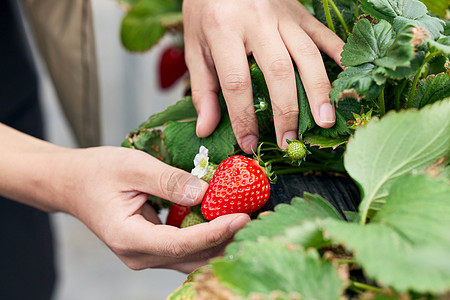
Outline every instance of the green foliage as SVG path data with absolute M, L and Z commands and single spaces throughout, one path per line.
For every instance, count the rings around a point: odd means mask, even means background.
M 386 203 L 368 225 L 364 226 L 353 223 L 338 222 L 331 220 L 324 226 L 328 238 L 335 240 L 354 252 L 356 260 L 364 269 L 368 276 L 387 286 L 392 286 L 399 291 L 433 292 L 442 293 L 450 288 L 450 254 L 448 250 L 450 243 L 450 234 L 448 230 L 450 226 L 450 204 L 448 196 L 450 192 L 450 186 L 442 180 L 436 180 L 426 175 L 412 175 L 406 174 L 398 178 L 392 185 Z
M 367 126 L 357 130 L 354 136 L 348 144 L 344 162 L 345 167 L 349 174 L 360 186 L 363 197 L 359 209 L 361 213 L 361 222 L 364 222 L 370 210 L 378 210 L 385 201 L 392 179 L 414 170 L 421 170 L 445 155 L 450 155 L 450 117 L 450 100 L 426 107 L 419 112 L 415 111 L 404 111 L 399 113 L 391 112 L 380 120 L 372 120 Z
M 435 14 L 439 15 L 439 17 L 444 18 L 446 13 L 446 10 L 448 10 L 450 5 L 450 1 L 448 0 L 421 0 L 421 2 L 425 4 L 427 6 L 428 10 Z
M 130 8 L 122 20 L 121 31 L 121 39 L 123 44 L 128 50 L 140 52 L 148 50 L 156 44 L 163 37 L 166 32 L 167 28 L 164 24 L 170 22 L 175 16 L 180 14 L 181 4 L 179 1 L 171 0 L 138 0 L 136 1 L 127 1 Z
M 285 299 L 296 299 L 292 297 L 301 295 L 302 299 L 337 299 L 343 288 L 343 282 L 339 280 L 336 270 L 332 264 L 321 257 L 317 251 L 312 249 L 306 251 L 301 248 L 289 247 L 285 244 L 265 240 L 258 243 L 248 242 L 241 243 L 241 252 L 230 258 L 217 259 L 212 262 L 213 272 L 224 286 L 240 296 L 247 297 L 252 294 L 268 295 L 275 291 L 280 291 L 288 295 Z
M 235 235 L 235 241 L 239 242 L 244 241 L 255 241 L 262 236 L 270 238 L 274 237 L 283 233 L 286 227 L 298 225 L 305 221 L 312 221 L 318 218 L 322 219 L 326 218 L 343 219 L 334 208 L 324 199 L 321 196 L 308 193 L 305 193 L 303 198 L 297 197 L 293 199 L 291 204 L 280 204 L 275 209 L 275 213 L 270 213 L 267 215 L 262 215 L 249 224 Z
M 309 103 L 296 66 L 295 70 L 299 115 L 299 136 L 311 152 L 301 166 L 292 165 L 275 143 L 272 103 L 263 73 L 253 58 L 248 57 L 256 114 L 260 131 L 261 152 L 277 174 L 318 170 L 345 172 L 359 185 L 362 199 L 357 212 L 347 212 L 344 219 L 322 196 L 305 193 L 302 198 L 295 196 L 290 205 L 281 204 L 272 212 L 262 214 L 237 233 L 234 240 L 226 249 L 226 257 L 214 259 L 208 267 L 197 272 L 188 283 L 174 293 L 169 299 L 212 298 L 216 294 L 224 298 L 261 299 L 336 299 L 351 296 L 356 299 L 395 299 L 406 297 L 421 299 L 437 299 L 450 290 L 450 222 L 449 188 L 450 176 L 450 66 L 450 22 L 445 22 L 429 12 L 442 16 L 444 1 L 392 0 L 327 0 L 328 8 L 319 0 L 305 0 L 307 7 L 346 42 L 341 61 L 347 68 L 343 71 L 329 59 L 325 59 L 329 78 L 333 79 L 330 97 L 336 108 L 336 125 L 329 129 L 322 129 L 315 124 Z M 122 145 L 142 150 L 188 172 L 193 166 L 193 158 L 202 144 L 208 148 L 210 161 L 217 164 L 230 155 L 241 152 L 234 136 L 223 96 L 219 93 L 222 116 L 221 122 L 209 138 L 196 137 L 196 112 L 190 96 L 152 116 L 136 130 L 132 131 Z M 146 0 L 122 0 L 129 8 L 123 22 L 122 37 L 127 47 L 135 51 L 144 51 L 155 44 L 169 26 L 180 12 L 181 2 Z M 363 290 L 371 290 L 371 295 L 361 294 Z
M 192 97 L 188 96 L 183 99 L 179 101 L 175 104 L 167 107 L 164 111 L 157 113 L 153 115 L 144 123 L 140 125 L 140 128 L 152 128 L 156 127 L 161 126 L 170 121 L 179 121 L 197 119 L 197 113 L 194 106 L 192 102 Z
M 427 14 L 428 11 L 426 6 L 421 2 L 417 0 L 399 1 L 401 0 L 360 0 L 364 12 L 380 20 L 385 20 L 392 24 L 396 31 L 398 30 L 408 24 L 409 24 L 426 29 L 433 39 L 438 39 L 443 28 L 444 22 L 438 18 L 431 16 Z
M 169 122 L 164 131 L 166 144 L 173 158 L 173 165 L 185 170 L 189 171 L 194 168 L 193 160 L 202 145 L 206 147 L 209 151 L 210 163 L 218 164 L 229 156 L 234 152 L 236 141 L 229 118 L 223 118 L 216 129 L 213 134 L 206 138 L 198 138 L 196 134 L 196 121 L 186 122 Z
M 426 105 L 431 104 L 443 99 L 450 98 L 450 76 L 446 74 L 442 73 L 437 75 L 431 75 L 424 79 L 420 81 L 415 94 L 414 103 L 414 107 L 421 108 Z
M 256 295 L 274 295 L 275 291 L 280 291 L 280 299 L 294 299 L 300 295 L 305 299 L 336 299 L 348 293 L 345 287 L 371 290 L 375 299 L 399 299 L 401 294 L 414 293 L 414 298 L 426 295 L 442 295 L 450 289 L 450 256 L 448 250 L 450 246 L 450 204 L 449 200 L 450 188 L 448 179 L 443 172 L 440 176 L 432 168 L 448 165 L 448 159 L 442 159 L 436 164 L 432 164 L 434 157 L 450 153 L 449 137 L 443 136 L 443 132 L 449 132 L 448 123 L 443 122 L 450 106 L 450 100 L 428 106 L 420 111 L 408 111 L 400 113 L 392 113 L 380 120 L 370 120 L 367 126 L 358 130 L 348 146 L 349 150 L 345 155 L 345 161 L 355 161 L 355 153 L 361 153 L 356 159 L 366 156 L 376 163 L 362 162 L 361 173 L 377 174 L 387 181 L 382 184 L 385 188 L 384 204 L 374 213 L 369 222 L 346 222 L 324 198 L 306 193 L 303 198 L 295 197 L 290 205 L 280 204 L 270 213 L 261 215 L 237 233 L 233 242 L 226 248 L 226 257 L 212 261 L 213 276 L 222 287 L 247 300 Z M 353 264 L 351 268 L 364 272 L 363 282 L 359 282 L 349 274 L 347 263 Z M 196 292 L 202 294 L 203 278 L 195 277 L 192 283 Z M 416 146 L 421 143 L 432 144 L 443 150 L 424 151 Z M 418 127 L 434 127 L 420 135 L 417 143 Z M 378 141 L 377 149 L 367 150 L 373 137 Z M 367 195 L 366 188 L 370 190 L 372 186 L 362 185 L 362 193 Z M 381 158 L 384 165 L 381 173 L 377 172 Z M 424 174 L 418 174 L 425 166 L 429 166 Z M 389 135 L 398 134 L 396 143 Z M 443 124 L 438 131 L 434 122 Z M 364 205 L 359 210 L 359 214 L 364 215 Z M 378 138 L 384 132 L 387 138 Z M 439 118 L 436 112 L 441 112 L 443 117 Z M 407 149 L 402 145 L 409 145 L 411 149 Z M 423 156 L 426 151 L 431 157 Z M 415 130 L 416 136 L 409 133 Z M 415 122 L 417 127 L 410 128 Z M 380 186 L 376 179 L 374 184 Z M 376 286 L 367 285 L 365 281 Z M 384 292 L 389 289 L 389 295 Z

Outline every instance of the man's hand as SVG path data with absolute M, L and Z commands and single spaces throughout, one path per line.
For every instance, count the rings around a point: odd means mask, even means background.
M 143 152 L 124 148 L 100 147 L 76 151 L 73 161 L 77 163 L 79 171 L 72 169 L 72 175 L 79 179 L 78 186 L 67 200 L 76 203 L 71 213 L 82 221 L 129 267 L 133 269 L 156 268 L 167 268 L 189 273 L 199 266 L 207 264 L 208 259 L 221 253 L 236 231 L 244 226 L 250 219 L 247 214 L 236 214 L 225 216 L 214 221 L 182 229 L 163 224 L 154 210 L 147 202 L 149 193 L 181 205 L 190 206 L 200 203 L 208 187 L 207 183 L 188 173 L 165 164 Z
M 298 108 L 294 70 L 291 57 L 297 66 L 308 97 L 315 122 L 320 126 L 326 128 L 333 126 L 335 122 L 335 114 L 328 95 L 331 88 L 319 50 L 324 52 L 339 64 L 344 42 L 315 18 L 296 0 L 184 0 L 183 7 L 185 45 L 187 63 L 190 73 L 193 101 L 198 113 L 197 132 L 198 137 L 206 137 L 214 131 L 220 119 L 220 111 L 217 94 L 220 86 L 224 95 L 235 134 L 241 148 L 248 153 L 256 149 L 258 136 L 257 123 L 253 104 L 251 80 L 247 60 L 247 55 L 253 55 L 265 76 L 271 98 L 278 145 L 283 148 L 287 147 L 286 139 L 297 138 L 298 126 Z
M 8 143 L 0 143 L 0 195 L 38 208 L 50 212 L 62 211 L 75 216 L 91 229 L 127 266 L 133 269 L 156 268 L 169 268 L 189 273 L 196 268 L 207 263 L 208 259 L 221 253 L 236 231 L 243 227 L 250 219 L 247 214 L 234 214 L 221 217 L 213 221 L 182 229 L 162 224 L 157 214 L 147 202 L 149 193 L 185 206 L 192 206 L 200 203 L 208 187 L 207 183 L 185 171 L 172 167 L 141 151 L 117 147 L 100 147 L 81 149 L 70 149 L 58 146 L 33 138 L 0 123 L 0 138 Z

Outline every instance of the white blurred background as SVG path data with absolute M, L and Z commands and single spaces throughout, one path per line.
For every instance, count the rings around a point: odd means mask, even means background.
M 159 111 L 181 99 L 184 88 L 183 80 L 168 91 L 160 91 L 156 77 L 158 57 L 164 46 L 172 42 L 168 36 L 150 51 L 144 54 L 130 54 L 120 44 L 120 24 L 123 12 L 113 0 L 93 0 L 93 4 L 100 85 L 103 145 L 119 146 L 128 132 L 134 129 L 152 114 Z M 59 279 L 54 300 L 94 300 L 105 299 L 112 300 L 133 299 L 159 300 L 164 299 L 186 280 L 186 275 L 175 271 L 165 270 L 153 270 L 133 271 L 127 268 L 103 243 L 78 220 L 70 216 L 58 213 L 52 216 L 53 225 L 55 234 Z M 60 146 L 75 147 L 74 138 L 60 109 L 54 89 L 42 62 L 38 62 L 38 67 L 41 79 L 41 98 L 44 108 L 47 139 Z

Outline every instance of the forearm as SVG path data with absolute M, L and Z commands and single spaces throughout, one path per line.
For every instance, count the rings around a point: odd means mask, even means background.
M 65 153 L 73 150 L 57 146 L 47 142 L 35 138 L 20 132 L 0 123 L 0 156 L 0 194 L 11 199 L 48 211 L 60 211 L 62 207 L 60 202 L 63 201 L 57 190 L 57 185 L 60 180 L 60 170 L 64 159 Z

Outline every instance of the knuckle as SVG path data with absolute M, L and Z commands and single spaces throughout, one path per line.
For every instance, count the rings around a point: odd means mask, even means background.
M 319 50 L 315 44 L 311 41 L 304 41 L 297 44 L 297 51 L 303 56 L 309 57 L 313 56 L 320 56 L 320 54 Z
M 277 108 L 274 113 L 279 119 L 286 120 L 290 120 L 298 118 L 299 110 L 297 105 L 287 105 L 289 106 L 277 107 Z
M 329 91 L 330 93 L 331 87 L 331 86 L 328 80 L 318 79 L 312 84 L 312 87 L 317 94 L 324 95 L 328 96 Z
M 234 133 L 237 138 L 243 137 L 247 135 L 252 133 L 252 124 L 257 121 L 252 118 L 250 113 L 245 113 L 240 115 L 239 115 L 232 118 L 232 125 Z
M 212 231 L 205 235 L 205 242 L 209 249 L 213 248 L 223 243 L 224 235 L 224 233 L 216 231 Z
M 171 169 L 168 169 L 163 171 L 163 172 L 159 178 L 159 185 L 167 195 L 168 199 L 166 200 L 172 199 L 176 193 L 179 182 L 178 174 L 175 170 Z
M 293 75 L 293 66 L 291 60 L 287 58 L 277 58 L 270 63 L 269 68 L 270 75 L 280 80 L 283 80 L 288 78 Z
M 223 81 L 222 86 L 223 89 L 230 92 L 241 92 L 245 91 L 250 88 L 251 84 L 251 82 L 249 78 L 243 74 L 241 73 L 231 73 L 227 75 L 226 75 Z
M 166 252 L 169 256 L 180 258 L 186 257 L 188 254 L 188 249 L 187 245 L 184 244 L 186 243 L 181 243 L 178 241 L 173 240 L 169 240 L 166 246 L 167 249 Z

